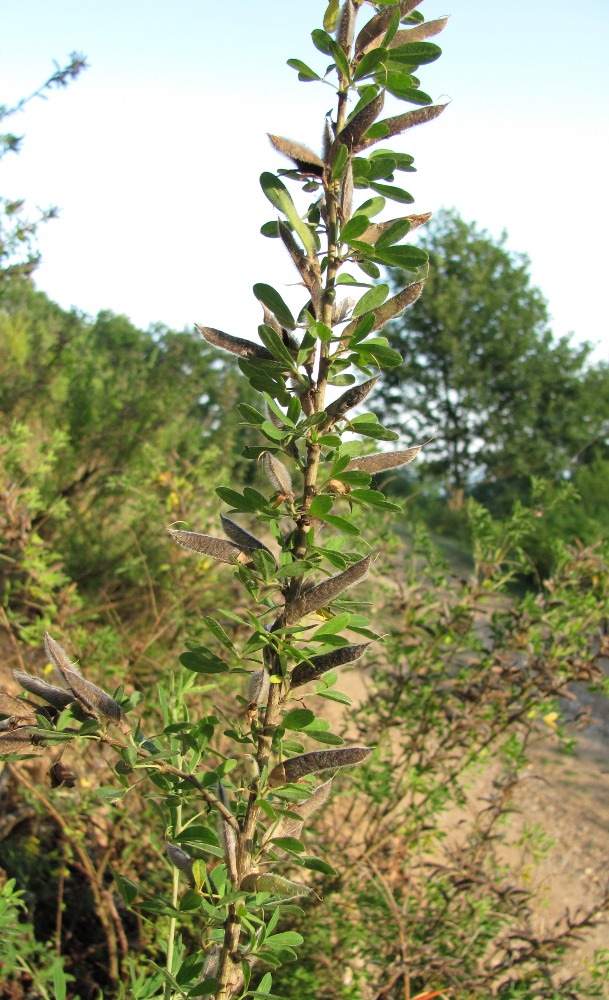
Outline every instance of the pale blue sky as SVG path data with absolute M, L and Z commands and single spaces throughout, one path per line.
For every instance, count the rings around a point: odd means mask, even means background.
M 40 243 L 44 259 L 36 283 L 64 306 L 74 305 L 92 315 L 103 307 L 127 314 L 142 327 L 158 320 L 180 328 L 195 321 L 251 337 L 260 319 L 250 287 L 258 280 L 276 285 L 289 301 L 299 304 L 298 290 L 285 287 L 298 277 L 276 243 L 259 236 L 259 226 L 273 215 L 257 183 L 261 171 L 286 165 L 265 140 L 269 130 L 318 148 L 324 113 L 332 106 L 332 91 L 326 86 L 299 83 L 285 61 L 292 56 L 323 68 L 325 58 L 312 47 L 309 30 L 321 24 L 324 0 L 239 0 L 220 4 L 205 0 L 86 0 L 23 0 L 3 7 L 0 43 L 0 101 L 8 104 L 34 89 L 73 49 L 86 53 L 92 67 L 69 88 L 31 106 L 11 126 L 27 135 L 21 155 L 3 160 L 0 191 L 7 196 L 26 196 L 29 206 L 59 204 L 61 219 L 45 227 Z M 445 55 L 421 71 L 422 87 L 436 100 L 452 101 L 442 118 L 405 134 L 394 146 L 415 155 L 418 173 L 405 176 L 417 212 L 455 206 L 467 221 L 475 220 L 495 235 L 507 228 L 510 247 L 530 255 L 532 278 L 548 299 L 555 333 L 602 343 L 597 357 L 609 358 L 609 326 L 606 303 L 608 208 L 606 173 L 609 144 L 607 44 L 609 37 L 609 4 L 604 0 L 582 0 L 576 8 L 564 0 L 502 3 L 478 0 L 424 0 L 420 8 L 428 19 L 450 13 L 450 24 L 439 39 Z

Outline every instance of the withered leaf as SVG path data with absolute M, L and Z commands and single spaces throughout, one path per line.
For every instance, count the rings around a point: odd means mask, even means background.
M 213 328 L 202 327 L 195 323 L 196 328 L 211 345 L 223 349 L 240 357 L 248 359 L 256 359 L 273 360 L 273 356 L 266 348 L 244 339 L 235 337 Z
M 50 768 L 47 773 L 50 784 L 53 789 L 60 787 L 66 787 L 71 788 L 75 786 L 76 778 L 74 774 L 58 759 Z
M 303 661 L 297 664 L 293 669 L 291 676 L 291 687 L 294 688 L 316 679 L 329 671 L 349 663 L 357 661 L 364 653 L 370 643 L 362 643 L 336 648 L 327 653 L 313 656 L 309 662 Z
M 327 605 L 342 592 L 362 581 L 368 573 L 371 560 L 371 554 L 341 572 L 314 587 L 286 606 L 285 613 L 286 624 L 291 625 L 296 623 L 307 615 Z
M 250 561 L 249 555 L 243 552 L 240 546 L 224 539 L 209 536 L 199 533 L 177 529 L 167 528 L 168 533 L 176 543 L 185 548 L 198 554 L 206 555 L 218 561 L 232 564 L 236 562 L 245 563 Z
M 337 768 L 355 764 L 361 762 L 372 753 L 373 748 L 357 746 L 352 746 L 326 750 L 313 751 L 283 761 L 271 770 L 268 777 L 269 787 L 278 787 L 285 784 L 296 782 L 307 775 L 331 768 Z
M 35 714 L 37 707 L 33 703 L 19 699 L 0 689 L 0 714 L 17 719 L 26 719 L 35 720 Z

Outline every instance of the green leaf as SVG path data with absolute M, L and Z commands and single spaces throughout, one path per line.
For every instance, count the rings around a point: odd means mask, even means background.
M 237 406 L 238 411 L 247 422 L 258 426 L 264 422 L 265 416 L 258 411 L 253 407 L 244 403 L 239 403 Z
M 389 294 L 389 285 L 385 284 L 381 284 L 372 288 L 364 294 L 355 306 L 351 317 L 356 318 L 375 309 L 383 303 Z
M 299 80 L 306 82 L 317 80 L 321 80 L 320 76 L 306 64 L 300 60 L 295 58 L 287 60 L 287 65 L 297 70 Z
M 360 99 L 347 117 L 346 124 L 350 123 L 362 110 L 378 96 L 380 88 L 376 85 L 369 85 L 359 89 Z
M 414 66 L 430 63 L 438 59 L 442 52 L 441 48 L 437 44 L 426 42 L 410 42 L 396 47 L 391 50 L 390 55 L 392 60 L 398 60 L 402 62 L 409 63 Z
M 245 512 L 256 513 L 258 508 L 249 501 L 241 494 L 229 488 L 223 487 L 217 487 L 216 492 L 219 497 L 238 511 Z
M 338 473 L 333 477 L 350 486 L 364 488 L 368 486 L 371 481 L 371 474 L 360 470 L 356 470 L 352 471 L 346 471 Z
M 317 640 L 329 635 L 335 635 L 343 629 L 349 626 L 351 616 L 347 611 L 334 616 L 330 619 L 322 624 L 311 637 L 311 641 Z
M 197 650 L 181 654 L 180 659 L 181 664 L 188 669 L 196 673 L 211 674 L 229 672 L 229 667 L 223 660 L 205 646 L 200 646 Z
M 377 491 L 369 489 L 354 489 L 351 493 L 352 497 L 363 502 L 372 507 L 399 513 L 403 512 L 403 509 L 398 505 L 386 500 L 383 494 Z
M 270 309 L 274 314 L 281 325 L 286 327 L 291 330 L 295 329 L 296 325 L 295 321 L 289 309 L 277 291 L 270 285 L 263 283 L 258 283 L 253 286 L 254 295 Z M 294 365 L 293 361 L 286 348 L 290 367 Z M 273 329 L 268 327 L 262 327 L 258 329 Z M 277 334 L 273 331 L 278 340 Z
M 292 837 L 277 837 L 271 838 L 271 842 L 277 847 L 285 850 L 297 853 L 302 853 L 305 849 L 304 845 L 298 840 Z
M 52 967 L 53 983 L 55 996 L 55 1000 L 66 1000 L 66 993 L 67 981 L 61 963 L 61 959 L 58 958 L 54 960 Z
M 333 181 L 339 180 L 342 178 L 348 159 L 348 150 L 346 145 L 339 143 L 334 159 L 331 176 Z
M 263 324 L 258 327 L 258 333 L 260 338 L 264 345 L 275 358 L 282 362 L 291 369 L 295 367 L 293 358 L 280 336 L 273 327 Z M 272 289 L 274 293 L 276 304 L 278 299 L 280 300 L 282 313 L 285 313 L 286 318 L 292 315 L 276 292 Z M 269 286 L 261 286 L 266 290 L 264 294 L 268 295 Z M 261 288 L 258 284 L 255 288 Z M 282 323 L 283 327 L 287 324 Z M 280 317 L 275 313 L 278 319 Z
M 369 260 L 363 260 L 358 260 L 358 265 L 362 271 L 370 277 L 376 280 L 380 277 L 380 271 L 376 264 Z
M 350 697 L 340 692 L 331 690 L 325 691 L 318 686 L 316 690 L 316 696 L 325 698 L 340 704 L 351 705 L 352 701 Z
M 343 745 L 345 741 L 339 736 L 335 734 L 321 730 L 315 730 L 307 729 L 304 734 L 316 742 L 332 746 L 339 746 Z
M 392 94 L 402 100 L 421 106 L 431 105 L 433 99 L 427 94 L 417 88 L 397 88 L 389 89 Z
M 379 66 L 381 62 L 387 58 L 388 52 L 386 48 L 380 47 L 367 52 L 361 59 L 353 75 L 353 80 L 356 81 L 364 78 L 372 74 Z M 376 96 L 376 88 L 372 99 Z
M 350 521 L 342 517 L 328 514 L 323 517 L 322 519 L 344 533 L 355 536 L 360 534 L 360 530 Z
M 219 979 L 215 978 L 210 978 L 201 983 L 200 983 L 189 989 L 188 993 L 188 997 L 196 997 L 211 996 L 217 992 L 220 987 Z
M 363 214 L 355 214 L 343 227 L 340 234 L 340 239 L 342 242 L 349 243 L 351 239 L 356 239 L 363 234 L 370 225 L 370 221 L 368 217 Z
M 382 139 L 390 134 L 390 128 L 385 124 L 387 123 L 380 121 L 382 122 L 377 122 L 370 127 L 365 134 L 365 138 L 376 139 Z
M 304 942 L 304 938 L 297 932 L 291 931 L 287 931 L 276 934 L 270 936 L 265 939 L 265 946 L 272 948 L 295 947 L 300 945 Z
M 336 44 L 334 40 L 326 31 L 319 29 L 314 29 L 311 34 L 312 41 L 316 48 L 323 53 L 329 55 L 333 55 L 333 46 Z
M 187 827 L 174 837 L 176 844 L 203 848 L 204 850 L 209 846 L 219 847 L 219 841 L 215 831 L 208 827 L 198 824 L 194 824 Z
M 323 860 L 311 856 L 307 856 L 301 859 L 305 867 L 311 870 L 318 871 L 330 875 L 336 875 L 337 873 L 333 867 Z
M 310 506 L 309 511 L 312 516 L 320 517 L 328 513 L 332 509 L 334 501 L 332 496 L 327 494 L 323 494 L 313 498 Z
M 380 345 L 370 345 L 369 347 L 365 341 L 358 347 L 358 353 L 360 361 L 367 365 L 374 362 L 378 367 L 396 367 L 402 364 L 403 360 L 402 356 L 396 351 L 391 348 Z
M 339 0 L 330 0 L 323 19 L 323 27 L 327 32 L 331 32 L 335 30 L 340 10 L 340 4 Z
M 316 246 L 312 232 L 304 221 L 299 216 L 292 199 L 286 187 L 277 176 L 269 172 L 264 172 L 259 179 L 265 195 L 272 204 L 285 214 L 294 229 L 301 239 L 308 256 L 314 256 L 316 252 Z
M 428 262 L 428 256 L 426 252 L 418 247 L 409 245 L 404 246 L 388 248 L 377 251 L 374 256 L 375 260 L 383 264 L 400 267 L 407 270 L 416 271 L 420 268 L 426 266 Z
M 351 78 L 350 66 L 349 61 L 342 48 L 338 43 L 332 40 L 332 48 L 331 53 L 338 69 L 341 75 L 349 82 Z
M 208 628 L 219 642 L 232 652 L 236 652 L 234 645 L 229 637 L 219 622 L 208 616 L 203 616 L 203 620 Z
M 281 722 L 281 726 L 291 731 L 301 731 L 312 722 L 315 720 L 315 713 L 308 709 L 294 709 L 286 713 Z
M 413 196 L 401 188 L 391 185 L 381 184 L 377 182 L 371 182 L 370 187 L 380 194 L 397 202 L 404 203 L 412 203 L 414 200 Z
M 380 196 L 371 198 L 366 201 L 356 210 L 354 214 L 365 214 L 369 219 L 372 218 L 381 212 L 386 207 L 386 200 Z
M 394 441 L 399 439 L 399 434 L 381 426 L 380 424 L 372 422 L 368 423 L 359 423 L 356 428 L 358 433 L 376 440 Z
M 391 246 L 399 241 L 409 232 L 411 227 L 410 222 L 406 219 L 397 220 L 386 230 L 380 236 L 375 243 L 375 249 L 380 249 Z

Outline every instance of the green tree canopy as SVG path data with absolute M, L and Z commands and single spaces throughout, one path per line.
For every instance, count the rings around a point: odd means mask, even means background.
M 555 342 L 550 331 L 547 306 L 539 290 L 531 285 L 526 256 L 506 249 L 506 234 L 496 241 L 487 232 L 463 221 L 454 211 L 442 211 L 432 221 L 420 240 L 430 257 L 430 273 L 424 294 L 391 329 L 391 345 L 405 357 L 405 366 L 389 370 L 382 413 L 410 429 L 416 442 L 435 435 L 425 450 L 428 472 L 447 483 L 452 490 L 460 490 L 473 480 L 558 475 L 588 454 L 605 435 L 609 418 L 609 370 L 603 366 L 586 368 L 592 344 L 572 345 L 567 337 Z

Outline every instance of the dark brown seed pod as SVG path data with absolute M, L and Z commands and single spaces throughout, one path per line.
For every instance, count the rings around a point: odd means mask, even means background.
M 166 841 L 166 853 L 169 860 L 172 865 L 185 875 L 190 886 L 194 886 L 195 882 L 193 872 L 193 859 L 181 848 Z
M 285 760 L 273 768 L 269 774 L 268 781 L 270 787 L 278 787 L 285 784 L 294 783 L 309 774 L 328 769 L 338 768 L 359 763 L 371 754 L 373 748 L 357 746 L 314 751 Z
M 414 459 L 421 450 L 422 446 L 414 446 L 412 448 L 390 452 L 372 454 L 352 459 L 348 467 L 349 470 L 361 470 L 372 474 L 406 465 Z
M 373 47 L 377 39 L 384 35 L 389 25 L 395 10 L 395 4 L 385 8 L 369 20 L 359 33 L 355 43 L 355 50 L 356 54 L 362 55 Z M 403 18 L 418 6 L 421 0 L 402 0 L 399 4 L 401 18 Z
M 408 43 L 421 41 L 439 34 L 447 24 L 449 17 L 443 17 L 438 19 L 422 22 L 410 28 L 402 30 L 397 32 L 388 48 L 394 48 Z
M 230 540 L 242 550 L 247 552 L 259 549 L 262 549 L 272 554 L 266 545 L 235 522 L 221 514 L 221 522 L 223 530 Z
M 391 319 L 398 315 L 415 302 L 421 294 L 425 283 L 424 281 L 418 281 L 407 287 L 373 311 L 374 323 L 371 332 L 380 329 Z M 341 347 L 345 348 L 348 340 L 357 328 L 357 320 L 352 320 L 343 331 L 341 343 Z
M 447 104 L 421 107 L 409 112 L 396 116 L 382 120 L 379 124 L 386 125 L 389 130 L 388 134 L 382 138 L 362 138 L 361 142 L 358 147 L 358 152 L 367 148 L 377 142 L 385 140 L 392 136 L 398 135 L 410 128 L 427 122 L 439 116 L 447 106 Z
M 378 96 L 367 104 L 340 132 L 335 142 L 334 153 L 338 148 L 338 144 L 345 145 L 350 152 L 359 151 L 365 142 L 364 135 L 375 121 L 383 109 L 385 93 L 382 89 Z
M 18 670 L 13 670 L 13 675 L 16 681 L 27 691 L 45 700 L 48 704 L 61 711 L 74 702 L 74 696 L 69 692 L 57 686 L 48 684 L 47 682 Z
M 378 380 L 377 376 L 347 390 L 340 396 L 326 407 L 326 411 L 328 419 L 324 424 L 324 429 L 339 420 L 348 411 L 362 402 L 372 390 Z
M 61 673 L 63 669 L 76 670 L 76 665 L 68 656 L 63 648 L 52 638 L 48 632 L 44 632 L 44 646 L 45 652 L 48 658 Z
M 32 754 L 44 752 L 45 748 L 38 742 L 40 738 L 36 734 L 29 732 L 26 728 L 21 728 L 16 730 L 4 733 L 0 733 L 0 756 L 7 754 Z
M 256 344 L 244 339 L 235 337 L 213 328 L 202 327 L 195 323 L 196 328 L 210 345 L 220 348 L 238 356 L 248 359 L 256 359 L 273 360 L 273 357 L 268 350 L 260 345 Z
M 307 147 L 301 144 L 285 138 L 268 133 L 268 137 L 274 147 L 281 153 L 293 161 L 301 173 L 309 174 L 317 176 L 323 176 L 324 168 L 323 161 L 312 151 Z
M 47 773 L 48 779 L 52 788 L 65 787 L 71 788 L 75 786 L 76 780 L 76 776 L 59 760 L 52 765 Z
M 363 655 L 370 643 L 363 643 L 336 648 L 327 653 L 312 657 L 310 662 L 302 661 L 293 668 L 291 679 L 291 687 L 295 688 L 316 679 L 329 671 L 356 661 Z
M 291 625 L 296 623 L 307 615 L 327 605 L 342 592 L 362 581 L 368 573 L 371 560 L 371 554 L 351 566 L 347 569 L 316 586 L 288 605 L 286 605 L 285 616 L 286 625 Z
M 168 528 L 168 532 L 174 541 L 182 547 L 199 554 L 206 555 L 218 561 L 232 564 L 236 562 L 245 563 L 251 561 L 248 552 L 243 552 L 240 546 L 224 539 L 184 530 Z
M 75 697 L 85 708 L 106 719 L 117 727 L 123 734 L 128 734 L 132 731 L 123 711 L 114 699 L 105 691 L 94 684 L 84 679 L 80 673 L 72 670 L 62 669 L 61 673 Z

